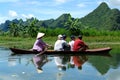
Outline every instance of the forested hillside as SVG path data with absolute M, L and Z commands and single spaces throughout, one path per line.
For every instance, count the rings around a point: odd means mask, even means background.
M 83 25 L 84 24 L 85 26 L 89 26 L 87 27 L 92 28 L 104 30 L 120 30 L 120 11 L 117 9 L 110 9 L 107 4 L 103 2 L 103 3 L 98 6 L 95 10 L 84 17 L 80 19 Z
M 24 36 L 28 35 L 32 37 L 35 36 L 36 36 L 37 32 L 41 31 L 49 33 L 51 35 L 58 35 L 56 34 L 65 32 L 69 34 L 72 34 L 77 35 L 83 33 L 86 35 L 90 35 L 92 33 L 94 33 L 93 30 L 97 30 L 102 31 L 102 30 L 113 31 L 119 31 L 120 29 L 120 11 L 117 9 L 110 9 L 108 5 L 104 2 L 97 7 L 97 8 L 87 15 L 85 17 L 81 18 L 73 18 L 70 14 L 70 13 L 63 14 L 59 17 L 56 19 L 40 20 L 39 20 L 36 18 L 26 19 L 26 21 L 24 21 L 21 19 L 19 20 L 15 19 L 11 21 L 10 20 L 6 20 L 5 23 L 0 24 L 0 32 L 6 32 L 14 36 Z M 82 32 L 83 31 L 85 32 Z M 88 32 L 89 30 L 89 33 Z

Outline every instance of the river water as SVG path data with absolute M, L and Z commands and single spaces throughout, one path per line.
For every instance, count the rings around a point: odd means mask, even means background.
M 44 57 L 38 56 L 36 57 L 34 54 L 24 55 L 11 55 L 12 53 L 9 49 L 1 47 L 0 48 L 0 80 L 120 80 L 120 56 L 119 51 L 117 54 L 109 53 L 111 54 L 111 58 L 110 56 L 103 56 L 91 55 L 87 55 L 81 56 L 80 54 L 79 59 L 80 57 L 82 61 L 79 68 L 78 67 L 77 65 L 72 65 L 74 61 L 72 62 L 69 61 L 69 59 L 71 56 L 67 56 L 69 57 L 65 58 L 62 56 L 60 57 L 52 55 L 53 56 L 42 56 Z M 63 60 L 62 64 L 66 67 L 62 68 L 59 65 L 59 69 L 55 62 L 55 57 L 62 58 Z M 38 63 L 40 65 L 40 69 L 38 71 L 37 67 Z M 76 56 L 72 56 L 72 58 L 77 59 Z M 40 62 L 39 63 L 38 61 L 43 58 L 44 59 Z M 36 58 L 38 57 L 40 58 Z M 36 60 L 37 62 L 35 62 Z

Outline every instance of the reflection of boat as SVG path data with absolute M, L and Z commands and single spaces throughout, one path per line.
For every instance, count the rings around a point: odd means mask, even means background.
M 77 55 L 84 54 L 93 55 L 97 55 L 108 54 L 111 49 L 110 47 L 105 47 L 107 48 L 102 48 L 92 49 L 88 49 L 84 51 L 60 51 L 48 50 L 44 52 L 44 54 L 51 55 Z M 40 52 L 34 52 L 36 51 L 22 49 L 14 48 L 10 48 L 11 51 L 15 54 L 37 54 Z
M 80 70 L 82 69 L 82 65 L 88 60 L 87 56 L 83 55 L 81 56 L 72 56 L 72 60 L 74 65 Z
M 37 69 L 38 73 L 39 73 L 43 72 L 42 67 L 44 64 L 48 62 L 46 55 L 42 55 L 38 56 L 40 55 L 36 55 L 33 57 L 33 61 Z

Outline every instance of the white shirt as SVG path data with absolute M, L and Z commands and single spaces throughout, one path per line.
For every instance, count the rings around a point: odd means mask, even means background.
M 64 66 L 63 62 L 62 64 L 63 58 L 59 57 L 54 57 L 55 61 L 55 64 L 58 66 Z
M 54 49 L 54 50 L 59 51 L 63 50 L 63 45 L 62 47 L 63 41 L 64 40 L 58 40 L 55 42 Z
M 69 44 L 71 47 L 71 51 L 73 51 L 74 40 L 73 40 L 69 42 Z

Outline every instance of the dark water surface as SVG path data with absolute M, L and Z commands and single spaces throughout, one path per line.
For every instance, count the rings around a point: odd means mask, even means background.
M 64 59 L 64 63 L 66 67 L 66 70 L 59 70 L 55 63 L 54 56 L 45 56 L 44 58 L 46 58 L 47 57 L 48 61 L 49 62 L 43 63 L 42 63 L 43 65 L 40 64 L 43 72 L 42 73 L 38 73 L 33 57 L 34 57 L 34 54 L 24 55 L 17 55 L 11 56 L 11 52 L 12 53 L 9 49 L 2 48 L 1 46 L 0 51 L 0 80 L 120 80 L 120 54 L 114 54 L 110 55 L 113 57 L 102 56 L 90 55 L 86 55 L 84 56 L 88 58 L 82 63 L 82 65 L 80 69 L 77 68 L 77 66 L 71 67 L 69 63 L 68 64 L 68 59 Z

